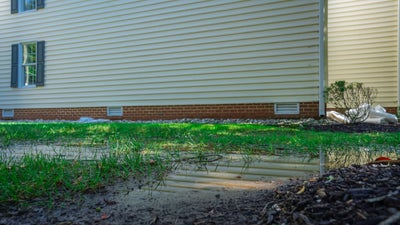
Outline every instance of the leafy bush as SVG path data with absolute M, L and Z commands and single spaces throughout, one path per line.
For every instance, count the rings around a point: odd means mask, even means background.
M 325 94 L 327 99 L 327 102 L 332 104 L 335 106 L 336 110 L 345 115 L 349 119 L 350 123 L 354 123 L 361 122 L 365 121 L 368 117 L 372 106 L 377 95 L 377 90 L 373 88 L 364 86 L 363 83 L 357 82 L 336 81 L 326 88 Z

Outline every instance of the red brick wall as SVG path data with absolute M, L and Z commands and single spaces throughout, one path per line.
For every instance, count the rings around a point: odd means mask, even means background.
M 398 111 L 397 107 L 389 107 L 385 108 L 386 110 L 386 112 L 393 114 L 395 114 L 396 115 Z
M 33 120 L 37 119 L 52 120 L 58 119 L 71 120 L 77 120 L 81 117 L 85 116 L 89 116 L 93 118 L 106 118 L 107 114 L 106 107 L 89 107 L 87 108 L 44 108 L 32 109 L 34 108 L 26 109 L 14 109 L 14 117 L 13 119 L 17 120 L 24 119 Z M 7 118 L 2 118 L 5 119 Z
M 107 107 L 68 108 L 51 108 L 29 109 L 14 109 L 14 116 L 12 119 L 16 120 L 27 119 L 32 120 L 37 119 L 52 120 L 56 119 L 71 120 L 77 120 L 81 117 L 91 117 L 96 119 L 101 118 L 115 120 L 125 119 L 130 120 L 154 120 L 163 119 L 167 120 L 171 119 L 192 118 L 236 119 L 258 119 L 281 118 L 319 118 L 318 102 L 310 102 L 306 103 L 300 103 L 300 114 L 296 115 L 274 115 L 274 103 L 245 104 L 195 105 L 180 105 L 158 106 L 123 106 L 123 116 L 119 117 L 107 117 Z
M 393 114 L 397 115 L 398 111 L 397 107 L 384 107 L 387 113 Z M 333 111 L 331 110 L 335 111 L 339 111 L 334 108 L 327 108 L 326 111 Z

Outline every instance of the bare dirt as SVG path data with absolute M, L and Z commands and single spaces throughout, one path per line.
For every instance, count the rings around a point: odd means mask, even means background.
M 141 189 L 143 184 L 136 180 L 119 182 L 97 193 L 89 193 L 77 196 L 68 200 L 59 200 L 51 209 L 38 203 L 44 203 L 39 199 L 29 202 L 28 206 L 0 205 L 0 224 L 10 225 L 17 224 L 56 224 L 60 225 L 75 224 L 191 224 L 317 224 L 325 225 L 348 224 L 358 224 L 362 225 L 375 224 L 385 225 L 392 224 L 400 224 L 400 165 L 392 164 L 371 164 L 369 165 L 357 165 L 328 171 L 324 176 L 302 180 L 294 180 L 284 183 L 271 183 L 271 188 L 267 190 L 256 190 L 236 191 L 222 190 L 218 192 L 188 192 L 176 194 L 159 193 Z M 315 126 L 309 129 L 331 131 L 362 132 L 391 131 L 395 128 L 363 124 L 358 126 L 339 126 L 319 127 Z

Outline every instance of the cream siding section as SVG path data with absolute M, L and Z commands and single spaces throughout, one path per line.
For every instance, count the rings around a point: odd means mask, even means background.
M 328 66 L 329 82 L 333 82 L 339 80 L 362 82 L 367 86 L 378 88 L 378 96 L 376 103 L 388 107 L 398 107 L 398 0 L 392 0 L 366 1 L 362 0 L 328 0 Z
M 95 106 L 199 104 L 286 102 L 305 102 L 318 101 L 318 53 L 319 45 L 318 26 L 319 0 L 307 1 L 234 1 L 230 0 L 212 1 L 183 0 L 179 1 L 140 1 L 124 0 L 114 1 L 98 0 L 94 1 L 72 0 L 65 1 L 47 0 L 45 10 L 10 15 L 10 0 L 0 0 L 0 87 L 0 108 L 84 107 Z M 45 83 L 44 88 L 11 89 L 10 84 L 11 43 L 40 40 L 46 41 Z

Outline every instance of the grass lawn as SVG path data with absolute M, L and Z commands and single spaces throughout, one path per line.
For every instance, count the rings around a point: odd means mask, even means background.
M 368 148 L 368 152 L 388 152 L 399 156 L 400 142 L 400 133 L 369 133 L 357 134 L 307 131 L 298 126 L 285 127 L 250 124 L 206 124 L 184 123 L 122 123 L 118 122 L 104 123 L 76 123 L 62 122 L 46 123 L 24 122 L 0 123 L 0 203 L 21 203 L 35 198 L 52 199 L 64 198 L 71 194 L 98 190 L 107 185 L 119 179 L 126 179 L 133 176 L 138 177 L 162 176 L 165 172 L 171 169 L 171 163 L 174 157 L 184 152 L 196 153 L 199 157 L 206 153 L 220 154 L 237 153 L 246 155 L 259 154 L 273 154 L 279 149 L 289 154 L 295 152 L 308 153 L 317 157 L 320 150 L 328 152 L 333 152 L 337 155 L 347 155 L 349 151 L 357 151 Z M 43 154 L 26 154 L 20 158 L 10 157 L 2 154 L 20 144 L 55 146 L 65 146 L 79 148 L 100 148 L 107 149 L 107 154 L 102 154 L 95 160 L 88 160 L 70 159 L 60 156 L 50 156 Z

